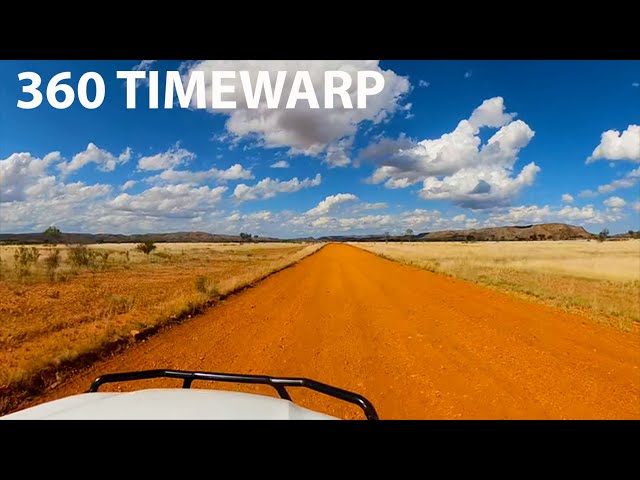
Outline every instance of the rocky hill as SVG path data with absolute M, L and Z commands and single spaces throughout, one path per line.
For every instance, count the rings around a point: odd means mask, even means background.
M 582 227 L 558 223 L 519 226 L 510 226 L 476 229 L 454 230 L 448 230 L 422 233 L 409 236 L 405 235 L 397 236 L 374 235 L 358 236 L 332 236 L 322 237 L 318 240 L 327 241 L 349 241 L 353 242 L 364 241 L 372 242 L 377 241 L 510 241 L 533 240 L 567 240 L 596 238 L 594 234 L 588 232 Z
M 511 226 L 477 229 L 455 230 L 451 230 L 432 232 L 419 235 L 417 240 L 432 241 L 505 241 L 530 240 L 562 240 L 585 239 L 595 238 L 595 235 L 588 232 L 582 227 L 559 223 L 548 223 L 544 224 L 521 226 Z

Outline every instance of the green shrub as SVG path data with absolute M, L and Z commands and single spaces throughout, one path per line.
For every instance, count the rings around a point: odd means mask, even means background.
M 200 276 L 196 277 L 195 282 L 195 287 L 197 291 L 203 293 L 207 294 L 207 281 L 206 277 L 200 275 Z
M 53 282 L 55 280 L 56 272 L 60 264 L 60 253 L 58 249 L 54 249 L 50 251 L 49 255 L 45 257 L 44 262 L 46 267 L 48 279 Z
M 195 278 L 195 287 L 198 292 L 211 296 L 220 295 L 214 283 L 207 279 L 205 276 L 200 275 Z
M 29 275 L 31 266 L 37 263 L 40 254 L 37 248 L 35 247 L 28 248 L 24 246 L 19 246 L 14 253 L 14 267 L 16 271 L 16 274 L 20 279 Z
M 137 249 L 142 252 L 146 255 L 149 255 L 152 251 L 156 249 L 156 246 L 154 242 L 150 241 L 146 241 L 142 243 L 141 243 L 136 246 Z
M 82 267 L 92 267 L 94 264 L 96 256 L 96 252 L 93 251 L 84 245 L 76 245 L 69 247 L 68 255 L 70 263 L 75 267 L 79 268 Z

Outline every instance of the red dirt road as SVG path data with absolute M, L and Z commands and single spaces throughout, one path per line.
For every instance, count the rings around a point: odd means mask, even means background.
M 361 393 L 374 403 L 382 419 L 640 418 L 640 336 L 597 325 L 582 318 L 481 287 L 389 261 L 348 245 L 332 244 L 294 266 L 225 301 L 200 316 L 160 334 L 86 370 L 38 401 L 84 392 L 94 377 L 102 373 L 154 368 L 168 368 L 307 377 Z M 298 403 L 343 418 L 360 418 L 361 412 L 351 406 L 319 395 L 293 391 L 292 396 Z M 227 386 L 236 390 L 270 392 L 260 387 Z M 193 387 L 206 387 L 201 381 Z

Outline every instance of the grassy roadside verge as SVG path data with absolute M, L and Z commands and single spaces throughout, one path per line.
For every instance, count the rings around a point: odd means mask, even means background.
M 108 309 L 87 317 L 73 317 L 74 323 L 67 318 L 57 322 L 40 322 L 34 330 L 22 332 L 20 336 L 4 335 L 0 337 L 5 356 L 15 362 L 10 365 L 6 361 L 0 388 L 0 415 L 17 408 L 25 401 L 60 383 L 78 371 L 99 360 L 114 354 L 165 329 L 189 319 L 226 298 L 254 285 L 273 274 L 288 268 L 321 249 L 324 244 L 311 244 L 300 248 L 292 253 L 265 255 L 263 261 L 258 258 L 261 252 L 257 250 L 243 252 L 231 260 L 223 259 L 232 266 L 226 267 L 229 275 L 214 282 L 197 270 L 182 278 L 176 278 L 189 262 L 183 258 L 180 263 L 169 263 L 160 271 L 161 265 L 142 265 L 123 272 L 130 276 L 142 272 L 141 278 L 149 278 L 149 284 L 163 275 L 170 278 L 159 295 L 175 295 L 173 299 L 153 309 L 157 296 L 144 303 L 136 297 L 129 310 Z M 69 283 L 57 284 L 62 297 L 77 295 L 78 284 L 83 285 L 87 280 L 96 281 L 95 274 L 80 275 Z M 96 275 L 99 283 L 109 284 L 107 277 L 121 288 L 127 288 L 121 269 Z M 28 285 L 24 288 L 53 288 L 49 285 Z M 19 362 L 25 350 L 31 354 L 30 359 Z M 215 267 L 204 265 L 199 267 L 205 273 Z M 130 289 L 140 282 L 135 278 L 131 278 Z M 185 283 L 188 294 L 178 290 Z M 40 355 L 32 351 L 41 346 Z M 56 348 L 49 348 L 52 341 Z M 2 307 L 10 313 L 10 307 Z M 139 296 L 148 292 L 141 290 Z M 217 251 L 211 258 L 216 259 Z
M 351 244 L 357 247 L 387 259 L 443 275 L 457 278 L 584 316 L 598 323 L 609 325 L 624 331 L 640 331 L 640 282 L 632 277 L 634 266 L 640 260 L 640 250 L 635 253 L 635 244 L 608 246 L 606 251 L 597 243 L 568 245 L 557 242 L 534 242 L 534 246 L 523 245 L 517 241 L 517 245 L 429 244 L 408 244 L 388 245 L 381 243 Z M 524 255 L 536 247 L 535 255 Z M 610 266 L 619 264 L 615 272 Z M 623 248 L 628 251 L 614 251 Z

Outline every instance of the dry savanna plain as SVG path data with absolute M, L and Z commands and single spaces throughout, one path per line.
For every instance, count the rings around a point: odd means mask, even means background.
M 174 243 L 157 245 L 155 250 L 148 254 L 140 252 L 134 244 L 105 244 L 85 246 L 1 246 L 0 254 L 0 412 L 9 408 L 24 397 L 42 391 L 44 387 L 58 382 L 66 366 L 77 364 L 112 346 L 130 343 L 148 332 L 168 324 L 189 318 L 213 303 L 221 296 L 250 284 L 302 258 L 321 246 L 315 244 L 287 243 L 227 244 Z M 31 263 L 28 256 L 35 251 L 37 259 Z
M 322 244 L 314 243 L 162 244 L 146 255 L 130 244 L 103 244 L 86 247 L 0 246 L 0 409 L 2 413 L 86 390 L 92 379 L 103 373 L 154 368 L 169 368 L 307 377 L 363 394 L 376 406 L 381 418 L 640 418 L 640 240 L 619 241 L 457 242 Z M 292 397 L 303 405 L 343 418 L 360 418 L 357 409 L 325 397 L 301 391 Z M 221 388 L 274 394 L 260 387 L 226 385 Z M 156 380 L 147 385 L 168 386 L 170 381 Z M 125 391 L 136 386 L 123 385 L 110 387 Z M 252 288 L 228 295 L 249 284 Z

